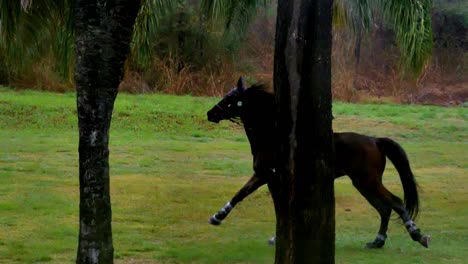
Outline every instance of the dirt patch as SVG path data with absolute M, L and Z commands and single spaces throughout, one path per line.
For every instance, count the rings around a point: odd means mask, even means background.
M 461 105 L 467 102 L 468 96 L 468 82 L 464 83 L 449 85 L 442 85 L 433 84 L 429 85 L 418 92 L 415 97 L 415 103 L 446 106 Z

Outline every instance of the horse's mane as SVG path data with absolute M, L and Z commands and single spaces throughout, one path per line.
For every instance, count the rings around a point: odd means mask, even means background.
M 257 113 L 264 113 L 264 111 L 271 111 L 273 107 L 274 108 L 276 103 L 274 93 L 271 91 L 269 86 L 265 84 L 261 83 L 256 83 L 251 86 L 252 87 L 247 88 L 246 92 L 248 98 L 250 98 L 251 105 L 255 105 L 254 109 L 256 109 Z
M 270 87 L 267 85 L 263 83 L 256 83 L 254 84 L 250 87 L 247 89 L 251 90 L 255 90 L 263 92 L 270 94 L 274 94 L 271 91 Z

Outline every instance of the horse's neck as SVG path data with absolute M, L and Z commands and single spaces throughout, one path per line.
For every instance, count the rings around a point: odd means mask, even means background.
M 264 117 L 253 115 L 246 115 L 249 117 L 241 117 L 247 137 L 251 146 L 252 153 L 254 154 L 260 151 L 271 151 L 275 149 L 275 144 L 277 144 L 275 123 L 274 121 L 274 117 L 270 116 Z
M 248 139 L 250 144 L 252 153 L 256 153 L 258 150 L 258 146 L 257 148 L 258 143 L 258 139 L 257 141 L 258 136 L 257 131 L 253 128 L 249 126 L 245 126 L 244 124 L 244 128 Z

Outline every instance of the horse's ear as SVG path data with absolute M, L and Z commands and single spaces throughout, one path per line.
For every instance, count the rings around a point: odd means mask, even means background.
M 246 89 L 243 77 L 240 77 L 237 84 L 237 89 L 242 92 Z

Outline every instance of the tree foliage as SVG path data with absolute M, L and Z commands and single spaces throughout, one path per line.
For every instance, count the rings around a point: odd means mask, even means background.
M 212 4 L 219 1 L 159 0 L 147 0 L 143 3 L 136 22 L 131 47 L 130 66 L 140 71 L 151 69 L 155 58 L 162 58 L 184 63 L 191 66 L 201 67 L 214 65 L 213 70 L 219 61 L 229 59 L 229 54 L 237 51 L 248 24 L 252 20 L 259 5 L 253 5 L 247 1 L 222 1 Z M 4 70 L 0 70 L 0 80 L 13 79 L 32 71 L 34 65 L 45 59 L 53 63 L 55 71 L 61 75 L 65 81 L 73 70 L 73 52 L 74 24 L 71 6 L 74 0 L 54 0 L 14 1 L 0 0 L 0 66 Z M 221 21 L 219 13 L 212 13 L 205 7 L 215 5 L 225 8 L 224 2 L 230 2 L 230 11 L 222 14 L 229 17 Z M 183 48 L 180 42 L 180 38 L 184 38 L 185 44 Z
M 144 71 L 150 68 L 156 57 L 180 61 L 187 65 L 198 67 L 208 66 L 216 70 L 218 61 L 233 58 L 243 40 L 249 26 L 255 17 L 259 9 L 277 3 L 270 0 L 145 0 L 142 4 L 135 26 L 131 47 L 131 66 Z M 73 0 L 30 0 L 16 1 L 0 0 L 0 64 L 4 78 L 19 76 L 30 70 L 33 64 L 45 59 L 52 62 L 55 70 L 66 80 L 73 69 L 73 16 L 71 8 Z M 432 0 L 336 0 L 334 10 L 334 23 L 347 25 L 351 30 L 361 26 L 365 29 L 369 29 L 378 16 L 383 18 L 385 22 L 394 29 L 401 54 L 402 71 L 420 74 L 430 59 L 432 48 L 431 13 Z M 184 39 L 185 47 L 179 42 Z
M 3 55 L 0 62 L 9 75 L 18 75 L 29 69 L 31 65 L 47 56 L 52 57 L 54 68 L 66 77 L 72 68 L 73 54 L 73 17 L 72 0 L 32 0 L 14 1 L 2 0 L 0 3 L 0 51 Z
M 401 52 L 401 68 L 403 72 L 411 74 L 415 77 L 419 76 L 429 62 L 432 52 L 432 29 L 431 24 L 432 4 L 432 0 L 336 0 L 334 10 L 335 12 L 334 17 L 335 23 L 341 23 L 346 25 L 354 31 L 360 26 L 368 31 L 378 17 L 383 19 L 384 23 L 392 28 L 395 32 L 398 45 Z

